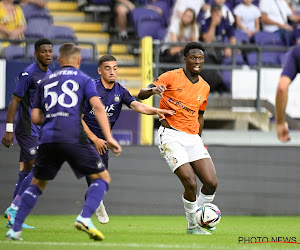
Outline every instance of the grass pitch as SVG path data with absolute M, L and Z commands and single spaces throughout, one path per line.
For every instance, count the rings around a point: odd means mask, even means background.
M 45 250 L 52 249 L 116 249 L 120 250 L 133 249 L 241 249 L 300 249 L 300 216 L 266 216 L 262 217 L 254 216 L 222 216 L 221 222 L 218 226 L 216 231 L 212 232 L 213 236 L 199 235 L 186 235 L 186 221 L 185 216 L 110 216 L 110 222 L 105 225 L 100 225 L 94 216 L 93 221 L 97 228 L 104 233 L 106 239 L 101 242 L 96 242 L 89 239 L 87 235 L 83 232 L 76 230 L 73 225 L 76 215 L 56 216 L 44 216 L 30 215 L 25 222 L 36 227 L 35 229 L 24 229 L 22 235 L 24 241 L 5 241 L 5 234 L 7 230 L 5 227 L 6 221 L 4 218 L 0 219 L 0 249 L 10 249 L 14 250 L 23 249 L 37 249 Z M 268 241 L 292 241 L 292 243 L 280 243 L 276 242 L 244 244 L 248 240 L 255 242 L 263 241 Z

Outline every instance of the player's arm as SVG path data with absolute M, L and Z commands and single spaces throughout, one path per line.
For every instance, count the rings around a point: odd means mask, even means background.
M 122 149 L 120 145 L 118 143 L 113 137 L 111 133 L 111 130 L 108 118 L 104 107 L 97 96 L 94 96 L 89 99 L 90 105 L 94 108 L 95 114 L 95 116 L 100 127 L 106 139 L 108 145 L 117 156 L 121 153 Z
M 32 122 L 36 125 L 41 125 L 44 121 L 45 117 L 43 111 L 41 109 L 37 108 L 33 108 L 32 111 L 31 118 Z
M 13 121 L 16 113 L 17 107 L 21 100 L 21 98 L 13 94 L 11 98 L 11 100 L 8 107 L 6 125 L 6 131 L 2 140 L 2 143 L 7 147 L 8 147 L 13 144 L 14 135 L 13 132 Z
M 97 137 L 90 129 L 83 119 L 84 115 L 83 113 L 82 116 L 82 123 L 84 130 L 86 133 L 88 137 L 92 142 L 94 145 L 96 149 L 101 155 L 106 152 L 107 148 L 106 143 L 106 141 L 102 139 Z
M 166 86 L 162 84 L 156 87 L 154 84 L 150 84 L 145 88 L 141 89 L 138 95 L 138 98 L 142 100 L 147 99 L 151 96 L 155 94 L 162 95 L 162 93 L 166 90 Z
M 279 140 L 283 142 L 289 141 L 290 140 L 288 128 L 286 124 L 285 117 L 285 113 L 288 97 L 288 89 L 291 82 L 291 80 L 288 76 L 284 75 L 283 74 L 280 78 L 279 83 L 277 88 L 276 99 L 275 109 L 276 113 L 276 117 L 277 135 Z
M 204 121 L 203 114 L 200 110 L 198 117 L 198 121 L 200 126 L 199 128 L 199 132 L 198 133 L 201 138 L 202 131 L 204 126 Z
M 136 111 L 136 112 L 148 115 L 153 115 L 158 114 L 160 117 L 165 118 L 165 115 L 171 115 L 175 114 L 175 112 L 174 110 L 170 110 L 160 109 L 153 107 L 147 105 L 139 102 L 137 101 L 132 101 L 130 104 L 130 108 Z

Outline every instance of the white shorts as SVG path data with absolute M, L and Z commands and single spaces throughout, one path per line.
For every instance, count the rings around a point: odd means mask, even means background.
M 198 134 L 190 134 L 180 131 L 173 129 L 166 128 L 161 125 L 158 130 L 158 145 L 161 154 L 165 159 L 171 169 L 174 173 L 177 168 L 186 163 L 194 162 L 194 161 L 205 158 L 211 158 L 211 157 L 204 145 L 201 138 Z

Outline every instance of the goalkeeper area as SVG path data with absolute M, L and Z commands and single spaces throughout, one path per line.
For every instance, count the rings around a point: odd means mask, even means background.
M 98 223 L 96 217 L 92 218 L 95 225 L 105 236 L 105 240 L 100 242 L 90 240 L 86 234 L 75 229 L 73 225 L 76 215 L 30 215 L 26 221 L 30 225 L 35 225 L 36 229 L 24 229 L 22 233 L 23 241 L 8 241 L 3 238 L 6 232 L 4 217 L 1 221 L 0 231 L 2 238 L 0 241 L 0 250 L 15 249 L 41 249 L 45 250 L 62 249 L 116 249 L 120 250 L 133 249 L 226 249 L 299 249 L 300 245 L 300 233 L 299 228 L 300 220 L 300 216 L 223 216 L 215 231 L 212 232 L 212 236 L 208 235 L 186 235 L 186 220 L 184 215 L 180 216 L 123 216 L 112 215 L 108 224 L 102 225 Z

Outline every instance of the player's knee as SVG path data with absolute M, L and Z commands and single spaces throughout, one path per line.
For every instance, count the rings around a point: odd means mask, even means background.
M 216 179 L 212 180 L 211 180 L 205 183 L 203 183 L 203 188 L 208 192 L 212 194 L 215 193 L 216 190 L 218 185 L 218 180 Z
M 184 182 L 184 186 L 186 191 L 191 192 L 196 194 L 197 192 L 197 183 L 196 179 L 188 177 L 189 178 L 186 178 Z

